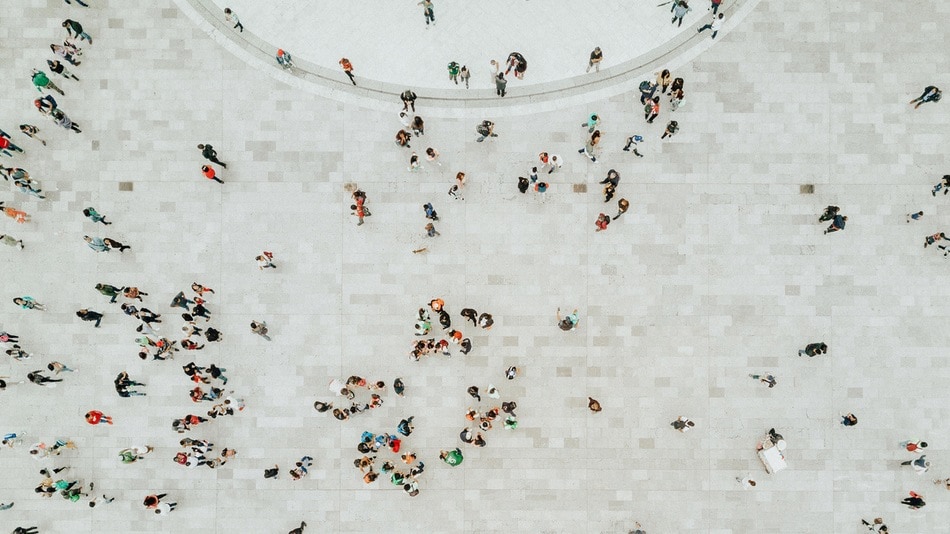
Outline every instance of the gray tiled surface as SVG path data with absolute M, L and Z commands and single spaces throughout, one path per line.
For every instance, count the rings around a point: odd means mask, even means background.
M 0 220 L 0 230 L 25 239 L 27 250 L 3 249 L 2 328 L 21 335 L 34 360 L 4 363 L 0 373 L 20 377 L 54 359 L 81 368 L 58 388 L 45 390 L 26 384 L 1 392 L 0 431 L 26 430 L 25 447 L 0 450 L 0 501 L 17 501 L 0 519 L 4 528 L 36 522 L 47 532 L 284 532 L 304 518 L 318 532 L 363 532 L 388 528 L 443 532 L 624 532 L 638 519 L 652 532 L 853 532 L 860 517 L 883 514 L 894 532 L 941 532 L 949 496 L 928 481 L 950 473 L 944 435 L 946 379 L 944 257 L 919 245 L 924 235 L 945 229 L 945 198 L 926 197 L 941 173 L 948 117 L 946 102 L 912 111 L 905 104 L 950 68 L 943 46 L 920 46 L 923 36 L 944 46 L 947 6 L 914 4 L 905 12 L 879 0 L 850 4 L 762 2 L 740 26 L 678 72 L 687 80 L 687 102 L 676 114 L 682 130 L 672 141 L 658 141 L 668 108 L 655 125 L 644 125 L 633 94 L 550 114 L 495 118 L 500 137 L 477 145 L 471 120 L 432 119 L 412 148 L 438 147 L 445 166 L 408 174 L 408 152 L 393 146 L 398 104 L 384 114 L 305 95 L 234 59 L 166 2 L 135 9 L 110 1 L 88 10 L 44 0 L 19 0 L 0 24 L 0 63 L 6 73 L 0 127 L 10 132 L 22 121 L 40 125 L 51 146 L 14 136 L 28 153 L 15 159 L 50 192 L 44 203 L 7 191 L 0 199 L 34 215 L 27 226 Z M 94 283 L 135 284 L 150 293 L 145 305 L 166 314 L 165 333 L 178 331 L 169 298 L 196 279 L 218 290 L 210 306 L 226 340 L 195 356 L 228 367 L 231 387 L 249 402 L 246 411 L 193 432 L 240 453 L 219 471 L 188 471 L 170 463 L 179 436 L 169 429 L 170 419 L 195 410 L 178 361 L 142 363 L 135 356 L 133 323 L 93 289 Z M 386 485 L 366 487 L 351 465 L 360 431 L 389 428 L 414 413 L 417 430 L 407 442 L 427 463 L 420 496 L 413 500 Z M 65 15 L 77 17 L 96 39 L 59 102 L 85 131 L 68 135 L 32 110 L 29 68 L 41 65 Z M 440 295 L 453 313 L 467 306 L 494 313 L 496 326 L 488 333 L 464 328 L 476 347 L 469 356 L 408 361 L 414 309 Z M 517 431 L 492 430 L 485 449 L 466 450 L 465 464 L 452 470 L 437 460 L 438 449 L 455 446 L 468 402 L 465 387 L 491 383 L 520 405 Z M 80 447 L 61 456 L 77 476 L 120 499 L 97 509 L 34 497 L 39 465 L 26 457 L 30 442 L 68 436 Z M 351 374 L 408 382 L 405 399 L 388 394 L 383 408 L 341 424 L 311 410 L 332 377 Z M 516 192 L 515 181 L 541 149 L 565 156 L 545 203 Z M 597 182 L 610 167 L 623 174 L 619 194 L 631 200 L 631 210 L 602 234 L 592 232 L 601 204 Z M 789 440 L 789 470 L 769 477 L 753 455 L 755 440 L 773 425 Z M 603 115 L 605 155 L 595 165 L 572 153 L 584 142 L 579 123 L 593 109 Z M 935 468 L 922 478 L 901 467 L 900 439 L 927 438 Z M 221 187 L 200 177 L 196 142 L 211 141 L 230 165 Z M 261 480 L 263 466 L 290 463 L 307 452 L 316 458 L 308 480 Z M 147 382 L 148 398 L 119 399 L 107 385 L 122 368 Z M 348 212 L 347 182 L 356 182 L 368 192 L 373 215 L 359 228 Z M 144 513 L 139 502 L 151 490 L 170 493 L 181 507 L 166 519 Z M 823 237 L 815 215 L 831 202 L 851 217 L 846 231 Z M 124 254 L 93 254 L 80 240 L 84 233 L 112 236 L 134 247 Z M 157 446 L 154 456 L 127 467 L 115 461 L 118 449 L 144 442 Z M 555 308 L 580 308 L 581 328 L 565 334 L 552 325 Z M 433 201 L 441 216 L 438 239 L 424 239 L 421 203 Z M 642 161 L 619 151 L 623 137 L 637 131 L 647 136 Z M 830 343 L 829 357 L 799 360 L 794 351 L 815 338 Z M 82 305 L 108 312 L 99 332 L 71 316 Z M 464 201 L 452 202 L 445 193 L 458 169 L 469 173 Z M 15 309 L 9 299 L 26 293 L 49 305 L 43 313 Z M 81 418 L 92 407 L 116 417 L 112 427 L 89 427 Z M 928 507 L 911 512 L 897 503 L 911 488 L 926 495 Z M 267 319 L 275 341 L 268 343 L 245 329 L 252 318 Z M 116 224 L 95 228 L 78 211 L 92 204 Z M 274 250 L 279 269 L 261 273 L 252 260 L 263 249 Z M 679 414 L 697 420 L 697 428 L 682 436 L 667 426 Z M 780 382 L 772 391 L 746 377 L 766 370 Z M 861 420 L 852 430 L 837 425 L 837 414 L 852 410 Z M 503 369 L 515 363 L 524 373 L 512 383 L 503 379 Z M 755 477 L 760 487 L 744 492 L 733 477 Z M 925 220 L 908 226 L 903 214 L 921 208 Z M 586 412 L 587 395 L 601 400 L 603 413 Z M 815 195 L 799 195 L 802 183 L 816 183 Z M 570 192 L 580 181 L 591 185 L 586 195 Z

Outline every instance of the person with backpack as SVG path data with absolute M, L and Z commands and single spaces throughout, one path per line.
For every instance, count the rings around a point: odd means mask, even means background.
M 941 98 L 942 94 L 941 90 L 934 86 L 927 86 L 921 95 L 908 103 L 913 104 L 917 104 L 913 107 L 916 109 L 924 103 L 931 102 L 939 102 Z
M 498 135 L 494 133 L 494 123 L 488 120 L 484 120 L 476 126 L 476 132 L 481 136 L 475 141 L 482 142 L 488 137 L 498 137 Z

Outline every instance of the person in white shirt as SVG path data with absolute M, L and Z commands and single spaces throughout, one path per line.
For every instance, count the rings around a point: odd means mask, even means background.
M 709 23 L 703 26 L 697 30 L 698 34 L 706 30 L 710 29 L 713 31 L 712 35 L 712 39 L 715 39 L 718 32 L 724 24 L 724 14 L 721 13 L 717 15 L 713 15 L 713 20 Z

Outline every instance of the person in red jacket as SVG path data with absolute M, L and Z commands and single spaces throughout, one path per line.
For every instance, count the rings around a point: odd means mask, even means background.
M 224 182 L 220 179 L 216 177 L 215 169 L 209 166 L 205 165 L 201 167 L 202 174 L 208 179 L 213 180 L 219 183 L 223 184 Z
M 97 425 L 103 422 L 111 425 L 113 424 L 112 417 L 103 414 L 103 412 L 97 410 L 93 410 L 85 413 L 85 418 L 86 422 L 92 425 Z

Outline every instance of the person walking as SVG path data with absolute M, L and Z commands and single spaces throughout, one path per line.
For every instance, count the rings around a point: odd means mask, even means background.
M 908 103 L 915 104 L 914 108 L 916 109 L 924 103 L 931 102 L 939 102 L 942 96 L 942 93 L 940 89 L 934 86 L 927 86 L 921 95 Z
M 112 417 L 106 415 L 102 412 L 97 410 L 91 410 L 85 414 L 85 421 L 91 425 L 97 425 L 103 423 L 107 424 L 112 425 L 113 423 Z
M 64 379 L 54 379 L 46 376 L 42 374 L 42 370 L 36 370 L 28 373 L 27 378 L 28 380 L 37 385 L 46 387 L 46 385 L 51 383 L 62 382 Z M 55 387 L 55 383 L 54 385 L 48 387 Z
M 914 468 L 918 475 L 921 475 L 928 471 L 932 463 L 925 459 L 927 455 L 922 455 L 915 459 L 903 462 L 900 464 L 906 466 L 908 465 Z
M 220 161 L 217 157 L 217 153 L 213 146 L 209 144 L 200 144 L 196 146 L 201 152 L 203 157 L 208 160 L 212 162 L 220 165 L 226 169 L 228 165 L 224 162 Z
M 458 76 L 460 72 L 460 66 L 456 61 L 451 61 L 447 66 L 450 81 L 454 81 L 455 84 L 458 85 Z
M 613 221 L 617 219 L 628 210 L 629 206 L 629 202 L 626 198 L 621 198 L 618 202 L 618 211 L 617 215 L 613 217 Z
M 799 350 L 798 353 L 799 357 L 803 355 L 806 355 L 810 357 L 814 357 L 815 355 L 826 354 L 828 350 L 828 346 L 822 342 L 808 344 L 803 350 Z
M 845 414 L 847 415 L 842 415 L 841 424 L 846 427 L 856 426 L 858 424 L 858 420 L 856 416 L 852 413 Z
M 76 316 L 85 321 L 95 321 L 94 327 L 99 328 L 103 315 L 100 313 L 83 308 L 76 312 Z
M 271 341 L 271 338 L 267 335 L 268 331 L 267 325 L 265 321 L 259 321 L 255 320 L 250 323 L 251 332 L 262 337 L 267 341 Z
M 839 231 L 844 229 L 846 225 L 847 216 L 843 216 L 839 214 L 835 216 L 832 223 L 823 233 L 826 234 Z
M 105 225 L 111 225 L 113 222 L 106 221 L 106 217 L 100 214 L 92 207 L 88 207 L 82 210 L 83 215 L 90 219 L 94 223 L 101 223 Z
M 50 71 L 61 76 L 65 78 L 70 78 L 76 81 L 79 81 L 79 78 L 70 71 L 58 60 L 47 60 L 48 68 L 49 66 Z
M 104 296 L 111 297 L 110 303 L 115 303 L 118 296 L 122 293 L 123 289 L 113 286 L 109 284 L 97 283 L 94 288 Z
M 588 407 L 592 413 L 598 413 L 602 411 L 602 407 L 600 403 L 596 400 L 591 397 L 588 397 Z
M 275 57 L 276 60 L 279 65 L 286 70 L 290 70 L 292 72 L 295 66 L 293 59 L 290 53 L 281 48 L 279 48 Z
M 22 148 L 16 145 L 12 142 L 12 138 L 7 133 L 0 130 L 0 152 L 1 152 L 9 157 L 14 157 L 9 151 L 11 150 L 15 152 L 23 153 L 24 151 Z
M 84 31 L 82 25 L 78 22 L 68 19 L 67 19 L 62 22 L 62 27 L 66 28 L 68 34 L 70 38 L 78 38 L 81 40 L 86 40 L 92 45 L 93 41 L 90 35 Z
M 711 22 L 701 27 L 697 31 L 698 34 L 706 30 L 712 30 L 712 39 L 715 39 L 718 32 L 721 28 L 724 23 L 724 14 L 718 14 L 718 17 L 714 14 Z
M 679 128 L 678 126 L 678 122 L 674 120 L 670 120 L 665 129 L 663 134 L 661 135 L 661 139 L 664 139 L 668 137 L 671 137 L 676 134 Z
M 123 251 L 132 247 L 124 244 L 113 239 L 106 237 L 108 238 L 103 238 L 103 243 L 107 246 L 112 249 L 117 249 L 121 252 L 125 252 Z
M 913 491 L 909 491 L 909 497 L 905 497 L 900 503 L 906 505 L 913 509 L 918 509 L 926 505 L 921 495 Z
M 440 459 L 449 465 L 453 467 L 460 465 L 463 461 L 464 458 L 461 449 L 455 448 L 454 450 L 450 451 L 441 450 L 439 455 Z
M 202 174 L 209 180 L 213 180 L 223 185 L 223 180 L 217 178 L 215 170 L 211 167 L 206 165 L 202 165 L 201 170 Z
M 435 25 L 434 8 L 433 3 L 429 0 L 423 0 L 419 2 L 418 1 L 417 5 L 423 6 L 426 24 L 426 29 L 428 29 L 431 21 L 433 26 Z
M 414 113 L 415 111 L 414 103 L 417 98 L 416 94 L 411 90 L 408 89 L 401 93 L 400 97 L 404 105 L 403 111 L 407 111 L 411 108 Z
M 596 162 L 596 150 L 600 141 L 601 134 L 599 130 L 595 130 L 586 141 L 584 148 L 578 150 L 578 153 L 582 154 L 589 158 L 591 162 Z
M 560 330 L 568 331 L 575 330 L 579 321 L 578 310 L 574 309 L 572 313 L 561 318 L 560 308 L 557 308 L 556 317 Z
M 673 16 L 671 23 L 678 23 L 677 27 L 681 27 L 683 18 L 691 9 L 688 5 L 686 0 L 674 1 L 672 10 Z
M 588 128 L 588 134 L 592 133 L 597 127 L 600 123 L 600 116 L 596 113 L 591 113 L 588 118 L 581 126 Z
M 261 255 L 257 256 L 255 259 L 260 270 L 262 271 L 266 268 L 272 268 L 276 269 L 277 267 L 275 263 L 273 263 L 273 253 L 267 251 L 263 251 Z
M 242 23 L 241 23 L 237 14 L 233 12 L 230 8 L 225 8 L 224 11 L 225 16 L 225 20 L 229 23 L 234 23 L 233 29 L 239 29 L 240 32 L 243 32 L 244 28 Z
M 586 71 L 588 74 L 592 67 L 595 68 L 595 72 L 599 72 L 600 63 L 602 62 L 603 58 L 603 54 L 601 48 L 598 46 L 591 52 L 589 58 L 589 63 Z
M 440 153 L 435 149 L 429 146 L 426 150 L 426 158 L 428 162 L 437 164 L 440 168 L 442 164 L 438 160 Z
M 39 141 L 45 146 L 47 145 L 47 141 L 39 137 L 38 134 L 40 130 L 37 126 L 28 124 L 20 124 L 19 127 L 20 131 L 25 135 L 31 138 L 35 139 Z M 10 138 L 0 130 L 0 135 L 8 139 Z
M 353 74 L 354 69 L 352 63 L 345 56 L 339 60 L 339 63 L 344 72 L 350 80 L 355 87 L 357 85 Z
M 488 137 L 498 137 L 498 135 L 494 133 L 494 123 L 488 120 L 484 120 L 476 126 L 476 132 L 481 136 L 475 140 L 478 142 L 482 142 Z
M 611 220 L 609 216 L 601 212 L 595 222 L 596 232 L 598 232 L 606 230 Z
M 427 233 L 427 237 L 433 237 L 441 235 L 435 228 L 433 223 L 429 222 L 425 227 L 425 229 Z
M 906 216 L 906 222 L 910 224 L 911 220 L 917 221 L 921 219 L 923 217 L 924 213 L 923 211 L 920 211 L 916 213 L 908 213 Z
M 711 0 L 711 5 L 709 9 L 708 7 L 708 10 L 712 10 L 712 15 L 716 15 L 720 6 L 722 2 L 722 0 Z
M 660 111 L 660 98 L 661 97 L 657 96 L 645 104 L 644 111 L 646 122 L 651 125 L 655 119 L 658 115 Z
M 105 243 L 103 239 L 99 237 L 91 237 L 87 235 L 83 237 L 89 247 L 93 250 L 97 252 L 109 252 L 109 247 Z
M 471 74 L 467 66 L 463 65 L 460 70 L 459 77 L 465 84 L 466 89 L 470 88 L 469 87 L 469 80 Z
M 499 72 L 495 79 L 496 90 L 496 94 L 501 97 L 504 97 L 506 93 L 506 89 L 507 81 L 504 76 L 504 73 Z
M 22 239 L 18 239 L 6 234 L 0 234 L 0 243 L 10 246 L 18 246 L 22 250 L 24 246 Z
M 638 152 L 638 144 L 643 141 L 643 137 L 639 135 L 634 135 L 627 138 L 626 143 L 622 150 L 625 151 L 631 151 L 631 147 L 634 154 L 641 158 L 645 156 Z
M 656 72 L 656 85 L 661 87 L 661 93 L 666 93 L 667 89 L 670 85 L 672 78 L 671 72 L 667 69 L 663 69 L 662 71 Z M 651 93 L 650 97 L 651 99 L 653 95 Z M 643 103 L 642 98 L 640 103 Z
M 50 89 L 55 91 L 64 96 L 65 95 L 64 91 L 53 83 L 44 72 L 33 68 L 32 73 L 32 82 L 39 92 L 43 94 L 43 89 Z
M 12 301 L 23 309 L 25 309 L 45 311 L 45 305 L 39 303 L 35 301 L 32 297 L 28 296 L 21 297 L 16 297 Z

